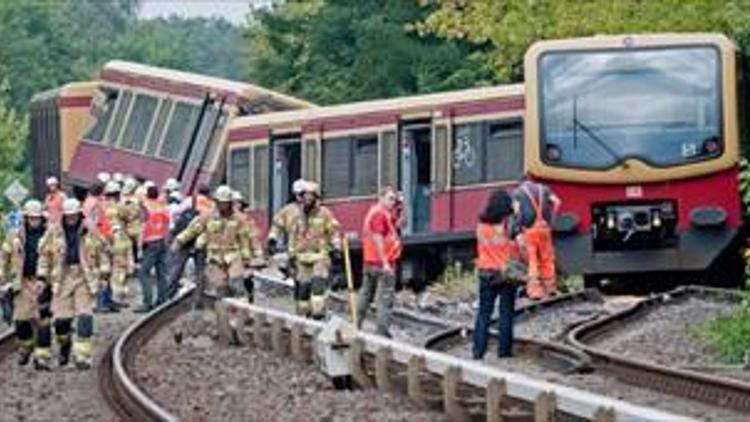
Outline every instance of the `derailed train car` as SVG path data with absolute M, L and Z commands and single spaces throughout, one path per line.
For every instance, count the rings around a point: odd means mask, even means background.
M 564 217 L 558 223 L 557 252 L 560 265 L 569 273 L 584 274 L 591 285 L 605 278 L 627 275 L 670 274 L 697 275 L 703 280 L 736 281 L 744 269 L 738 246 L 742 224 L 741 200 L 738 186 L 739 158 L 738 78 L 736 72 L 736 46 L 722 34 L 676 34 L 666 35 L 601 36 L 590 38 L 541 42 L 531 47 L 525 58 L 526 116 L 525 148 L 526 167 L 529 174 L 551 186 L 562 197 Z
M 448 263 L 459 257 L 472 257 L 473 231 L 478 211 L 494 188 L 515 184 L 523 174 L 523 89 L 520 84 L 340 105 L 237 119 L 231 124 L 228 135 L 227 180 L 249 198 L 257 220 L 266 227 L 273 213 L 291 199 L 291 183 L 299 177 L 320 182 L 324 202 L 337 216 L 355 248 L 366 210 L 375 201 L 379 186 L 395 186 L 406 194 L 407 223 L 403 229 L 406 251 L 403 273 L 405 279 L 434 280 Z
M 46 190 L 45 182 L 48 177 L 53 176 L 66 183 L 73 155 L 78 144 L 91 119 L 89 110 L 92 99 L 97 87 L 97 82 L 76 82 L 67 84 L 59 88 L 38 94 L 33 97 L 30 104 L 29 133 L 29 153 L 32 158 L 33 194 L 37 197 L 43 197 Z
M 179 178 L 186 190 L 200 182 L 216 184 L 223 178 L 224 150 L 228 122 L 239 116 L 311 107 L 310 103 L 253 85 L 191 73 L 120 61 L 110 61 L 99 72 L 98 87 L 91 105 L 91 121 L 75 151 L 68 179 L 77 187 L 84 188 L 92 182 L 100 171 L 129 173 L 142 180 L 148 179 L 160 184 L 170 177 Z

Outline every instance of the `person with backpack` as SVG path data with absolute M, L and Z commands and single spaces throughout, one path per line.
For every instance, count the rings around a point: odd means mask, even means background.
M 135 312 L 148 312 L 167 300 L 166 271 L 167 241 L 171 219 L 168 205 L 159 198 L 158 188 L 153 184 L 148 186 L 144 203 L 142 221 L 144 221 L 143 230 L 139 239 L 143 256 L 138 276 L 141 286 L 143 301 L 142 306 Z M 156 274 L 156 300 L 153 294 L 154 287 L 150 275 L 152 268 Z
M 528 255 L 528 281 L 526 289 L 527 296 L 531 299 L 540 299 L 555 295 L 557 290 L 556 280 L 555 254 L 552 233 L 552 224 L 561 204 L 561 200 L 545 185 L 524 179 L 512 193 L 517 229 L 520 235 L 519 239 Z

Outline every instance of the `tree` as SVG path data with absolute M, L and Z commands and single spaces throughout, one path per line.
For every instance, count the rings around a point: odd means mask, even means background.
M 462 88 L 473 85 L 492 82 L 491 76 L 476 59 L 476 48 L 471 48 L 462 42 L 441 40 L 431 36 L 420 37 L 410 25 L 427 17 L 427 11 L 414 2 L 399 0 L 362 0 L 355 2 L 343 0 L 311 1 L 291 0 L 274 9 L 263 11 L 254 16 L 248 31 L 250 64 L 249 77 L 263 86 L 289 92 L 312 101 L 325 104 Z
M 747 11 L 750 0 L 732 0 L 721 2 L 710 0 L 553 0 L 420 0 L 423 6 L 433 8 L 433 12 L 418 26 L 422 34 L 433 34 L 452 39 L 459 39 L 482 45 L 488 44 L 493 47 L 483 54 L 483 60 L 501 80 L 520 80 L 522 76 L 522 61 L 526 50 L 535 41 L 539 40 L 610 34 L 660 32 L 722 32 L 730 34 L 746 32 L 750 22 L 750 15 Z
M 29 175 L 28 169 L 24 162 L 24 156 L 26 143 L 28 136 L 28 121 L 26 116 L 20 114 L 11 107 L 8 96 L 6 94 L 8 90 L 7 80 L 0 85 L 0 189 L 4 189 L 14 178 L 18 178 L 24 181 L 28 181 Z

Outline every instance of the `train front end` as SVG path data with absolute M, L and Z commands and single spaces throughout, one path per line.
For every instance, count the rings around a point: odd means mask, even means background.
M 544 42 L 533 45 L 525 58 L 526 92 L 525 165 L 530 176 L 549 185 L 563 201 L 561 213 L 555 224 L 557 253 L 560 269 L 569 274 L 582 274 L 592 281 L 602 277 L 650 273 L 683 272 L 711 274 L 724 256 L 734 256 L 742 218 L 738 179 L 739 141 L 735 45 L 723 35 L 712 34 L 611 36 Z

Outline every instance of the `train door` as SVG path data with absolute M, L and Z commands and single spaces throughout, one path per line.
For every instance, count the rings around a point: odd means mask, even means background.
M 424 233 L 430 231 L 431 213 L 431 144 L 432 133 L 431 124 L 428 120 L 427 122 L 410 122 L 402 125 L 401 136 L 400 171 L 400 187 L 405 196 L 406 220 L 404 230 L 406 234 Z
M 285 138 L 276 138 L 272 140 L 273 150 L 272 175 L 271 188 L 271 210 L 273 214 L 293 199 L 291 187 L 293 182 L 301 177 L 301 145 L 299 137 L 287 137 Z

